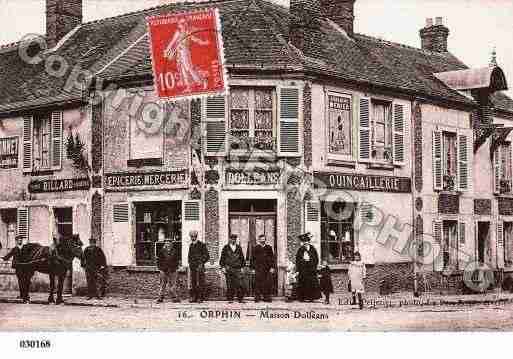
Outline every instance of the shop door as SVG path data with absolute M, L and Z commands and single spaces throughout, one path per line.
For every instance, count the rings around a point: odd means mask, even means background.
M 246 266 L 243 270 L 244 283 L 246 290 L 245 294 L 248 296 L 254 296 L 255 278 L 254 274 L 249 267 L 250 263 L 250 259 L 254 248 L 257 243 L 257 238 L 262 234 L 266 235 L 268 245 L 272 246 L 275 257 L 275 264 L 277 256 L 276 250 L 277 246 L 276 233 L 276 214 L 250 214 L 232 213 L 230 216 L 230 234 L 234 234 L 238 235 L 239 241 L 246 259 Z M 275 272 L 272 279 L 272 283 L 273 287 L 272 294 L 277 296 L 277 271 L 275 267 Z
M 65 238 L 70 238 L 73 234 L 73 208 L 54 208 L 54 213 L 56 224 L 56 228 L 59 235 Z M 72 270 L 68 270 L 64 283 L 63 293 L 71 296 L 72 290 Z
M 490 222 L 478 222 L 477 239 L 477 256 L 479 264 L 489 264 L 491 257 L 489 244 L 490 228 Z

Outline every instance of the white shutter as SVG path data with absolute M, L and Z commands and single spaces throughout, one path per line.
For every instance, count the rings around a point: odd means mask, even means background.
M 111 266 L 128 266 L 132 264 L 133 260 L 129 220 L 129 203 L 115 203 L 113 206 L 112 238 Z
M 471 180 L 470 173 L 470 168 L 469 149 L 468 136 L 460 134 L 458 137 L 458 187 L 460 191 L 466 191 L 469 189 Z
M 19 235 L 23 236 L 23 240 L 29 241 L 29 210 L 28 208 L 24 208 L 22 207 L 17 209 L 17 235 Z
M 183 201 L 182 204 L 183 217 L 182 226 L 182 266 L 188 266 L 188 252 L 190 243 L 190 239 L 189 235 L 190 231 L 195 230 L 198 232 L 198 240 L 205 241 L 202 235 L 201 224 L 201 201 Z
M 206 140 L 205 148 L 206 156 L 224 156 L 226 151 L 226 104 L 225 97 L 218 96 L 216 97 L 208 97 L 203 103 L 205 120 Z
M 497 240 L 497 267 L 500 268 L 504 268 L 505 266 L 504 249 L 504 225 L 503 221 L 498 221 L 497 224 L 497 228 L 496 233 L 497 237 L 496 242 Z
M 359 205 L 357 214 L 360 222 L 357 227 L 361 229 L 358 234 L 358 250 L 361 255 L 362 261 L 367 264 L 375 264 L 375 253 L 374 255 L 375 240 L 373 236 L 367 234 L 366 230 L 362 226 L 369 223 L 373 222 L 373 205 L 367 202 L 363 202 Z
M 62 141 L 63 113 L 59 111 L 56 111 L 51 113 L 51 160 L 51 164 L 52 170 L 60 170 L 62 167 Z
M 23 151 L 22 164 L 23 172 L 32 172 L 33 156 L 32 144 L 33 130 L 33 116 L 23 117 L 23 132 L 22 136 L 23 140 Z
M 501 151 L 501 146 L 498 146 L 493 155 L 493 179 L 494 193 L 499 194 L 500 192 L 500 180 L 502 176 L 500 163 Z
M 433 184 L 434 190 L 443 190 L 443 181 L 442 158 L 442 133 L 439 131 L 433 131 L 433 145 L 432 143 L 433 151 Z
M 463 270 L 465 265 L 466 258 L 464 254 L 467 252 L 465 252 L 466 236 L 466 226 L 465 222 L 459 222 L 458 225 L 458 240 L 457 251 L 456 255 L 458 256 L 458 267 Z
M 320 209 L 321 203 L 317 201 L 305 201 L 305 233 L 310 232 L 312 235 L 312 245 L 316 248 L 318 252 L 321 258 L 321 230 L 320 219 L 321 213 Z
M 279 93 L 279 144 L 278 148 L 280 156 L 299 156 L 300 152 L 300 126 L 299 122 L 300 106 L 300 90 L 296 87 L 283 87 L 278 89 Z
M 370 98 L 361 97 L 359 101 L 359 161 L 366 162 L 370 161 L 371 151 L 371 144 L 370 129 L 371 125 L 370 120 Z
M 405 137 L 405 121 L 404 106 L 399 104 L 394 104 L 393 131 L 393 161 L 395 165 L 404 165 L 405 161 L 405 143 L 404 145 Z
M 433 236 L 435 244 L 437 245 L 439 249 L 438 253 L 432 253 L 437 256 L 433 258 L 434 267 L 434 271 L 440 272 L 443 271 L 443 259 L 442 236 L 442 230 L 443 222 L 438 220 L 434 220 L 433 223 Z

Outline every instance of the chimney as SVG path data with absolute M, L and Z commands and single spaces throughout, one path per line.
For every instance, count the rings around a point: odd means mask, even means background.
M 443 23 L 443 17 L 437 17 L 434 23 L 432 18 L 426 19 L 426 26 L 420 30 L 421 44 L 422 49 L 431 51 L 436 52 L 448 52 L 448 42 L 449 30 Z
M 69 32 L 82 23 L 82 0 L 46 0 L 46 28 L 47 44 L 48 48 L 52 48 Z
M 339 26 L 351 37 L 354 33 L 354 5 L 356 0 L 321 0 L 321 7 L 323 15 L 328 18 L 334 22 Z
M 320 29 L 320 21 L 322 14 L 319 0 L 290 0 L 290 13 L 289 36 L 289 42 L 303 53 L 307 46 L 308 39 L 312 33 Z

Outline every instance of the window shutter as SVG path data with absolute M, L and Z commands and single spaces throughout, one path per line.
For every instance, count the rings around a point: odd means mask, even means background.
M 404 165 L 405 161 L 405 146 L 404 142 L 405 122 L 404 106 L 399 104 L 394 104 L 393 130 L 393 158 L 394 164 L 399 165 Z
M 365 230 L 362 230 L 362 226 L 369 223 L 373 222 L 373 207 L 371 203 L 366 202 L 362 202 L 358 207 L 358 212 L 357 212 L 360 222 L 357 227 L 360 228 L 358 240 L 358 244 L 357 248 L 361 255 L 363 262 L 367 264 L 375 264 L 374 246 L 375 242 L 374 238 L 371 236 L 365 235 Z
M 459 269 L 463 270 L 462 265 L 464 267 L 466 263 L 465 264 L 466 259 L 464 255 L 465 251 L 466 235 L 466 224 L 463 222 L 459 222 L 458 225 L 458 239 L 459 243 L 457 247 L 458 265 Z
M 128 266 L 132 264 L 133 260 L 129 219 L 129 203 L 115 203 L 113 206 L 112 240 L 111 264 L 114 266 Z
M 433 173 L 433 180 L 434 190 L 442 190 L 443 184 L 442 158 L 442 133 L 439 131 L 433 131 Z
M 33 163 L 32 158 L 33 154 L 32 147 L 33 121 L 33 116 L 23 117 L 23 151 L 22 164 L 23 172 L 31 172 Z
M 370 98 L 360 98 L 359 105 L 359 160 L 365 162 L 370 161 L 371 146 L 370 129 Z
M 316 248 L 319 253 L 320 258 L 321 256 L 321 240 L 320 209 L 321 203 L 317 201 L 305 201 L 305 232 L 309 232 L 313 235 L 312 241 L 312 245 Z
M 469 154 L 468 137 L 465 135 L 459 135 L 458 138 L 458 185 L 460 191 L 468 191 L 471 179 L 470 178 L 470 170 L 469 165 L 470 163 L 469 158 Z
M 59 111 L 56 111 L 51 113 L 51 147 L 52 161 L 51 165 L 53 170 L 60 170 L 62 167 L 62 141 L 63 113 Z
M 504 249 L 504 225 L 503 221 L 498 221 L 497 224 L 497 232 L 496 230 L 497 238 L 497 267 L 500 268 L 504 268 L 505 266 Z
M 205 107 L 205 120 L 206 132 L 206 156 L 224 156 L 226 151 L 226 104 L 225 97 L 218 96 L 216 97 L 210 97 L 206 99 L 204 109 Z
M 499 194 L 500 192 L 500 187 L 501 171 L 500 160 L 501 150 L 501 146 L 499 146 L 495 151 L 493 155 L 493 177 L 494 193 Z
M 300 152 L 300 129 L 299 124 L 300 102 L 300 90 L 296 87 L 285 87 L 279 89 L 279 156 L 299 156 Z
M 434 267 L 434 271 L 438 271 L 439 272 L 443 271 L 443 259 L 442 236 L 442 221 L 434 220 L 433 223 L 433 236 L 435 244 L 437 245 L 439 249 L 438 253 L 432 252 L 434 253 L 432 254 L 437 256 L 433 259 Z
M 18 208 L 17 211 L 17 234 L 23 236 L 23 240 L 28 241 L 29 239 L 29 209 L 27 208 Z
M 184 266 L 188 266 L 188 253 L 190 241 L 189 232 L 195 229 L 198 233 L 198 239 L 203 241 L 202 235 L 201 224 L 201 201 L 183 201 L 182 204 L 183 217 L 182 230 L 182 262 Z

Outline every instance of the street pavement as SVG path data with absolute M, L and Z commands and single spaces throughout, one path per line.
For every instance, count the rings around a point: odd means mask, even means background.
M 271 303 L 256 303 L 249 301 L 243 304 L 217 301 L 194 304 L 186 302 L 157 304 L 150 300 L 127 298 L 108 298 L 102 301 L 87 301 L 83 298 L 66 298 L 67 304 L 58 306 L 44 304 L 43 298 L 36 298 L 32 304 L 20 304 L 1 293 L 0 298 L 0 331 L 131 331 L 136 330 L 159 331 L 365 331 L 509 331 L 513 330 L 513 296 L 509 294 L 493 294 L 474 296 L 440 296 L 432 295 L 416 298 L 405 294 L 386 297 L 368 295 L 366 306 L 363 310 L 348 304 L 348 296 L 336 297 L 329 306 L 322 303 L 288 303 L 278 300 Z

